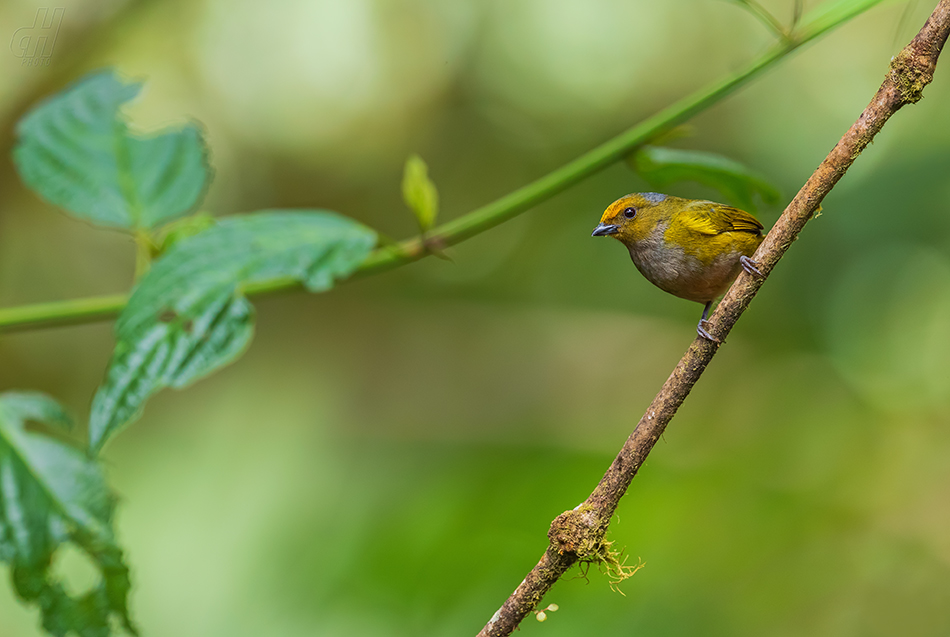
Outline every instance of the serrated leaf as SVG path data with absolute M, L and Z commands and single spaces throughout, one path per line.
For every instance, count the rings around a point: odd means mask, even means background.
M 266 211 L 221 219 L 213 227 L 175 243 L 138 284 L 116 325 L 117 346 L 105 380 L 94 398 L 89 428 L 91 450 L 98 451 L 111 436 L 138 416 L 148 396 L 164 387 L 180 388 L 204 376 L 239 357 L 253 336 L 254 310 L 242 293 L 243 286 L 286 276 L 301 281 L 310 292 L 329 290 L 335 282 L 350 275 L 368 255 L 377 241 L 375 232 L 348 218 L 326 211 Z
M 26 431 L 26 421 L 39 422 L 62 429 L 68 429 L 72 423 L 55 400 L 38 393 L 0 393 L 0 559 L 11 566 L 14 589 L 23 600 L 40 606 L 44 630 L 57 636 L 73 633 L 85 637 L 104 637 L 111 634 L 112 617 L 117 618 L 128 631 L 135 634 L 128 612 L 129 574 L 111 528 L 114 502 L 99 465 L 79 450 L 46 435 Z M 50 570 L 55 550 L 67 542 L 73 544 L 87 555 L 100 570 L 100 583 L 81 595 L 71 596 L 60 581 L 53 578 Z
M 402 184 L 402 190 L 404 201 L 416 217 L 422 232 L 429 230 L 434 224 L 438 214 L 438 192 L 436 187 L 429 177 L 426 163 L 417 155 L 413 154 L 406 160 Z
M 718 154 L 691 150 L 683 150 L 652 146 L 643 146 L 630 159 L 630 164 L 648 183 L 659 189 L 680 181 L 694 181 L 718 190 L 729 203 L 747 211 L 756 212 L 755 195 L 759 195 L 766 204 L 777 204 L 781 196 L 778 190 L 764 178 L 740 163 Z
M 142 136 L 132 133 L 120 110 L 123 104 L 137 96 L 141 89 L 141 83 L 124 83 L 113 71 L 102 71 L 86 77 L 32 109 L 17 125 L 17 143 L 12 155 L 22 181 L 44 198 L 75 216 L 99 225 L 129 230 L 150 229 L 191 212 L 199 204 L 209 182 L 210 170 L 201 131 L 197 125 L 191 124 Z

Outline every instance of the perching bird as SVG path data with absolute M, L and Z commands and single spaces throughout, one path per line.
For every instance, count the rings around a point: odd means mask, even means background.
M 625 196 L 611 204 L 604 213 L 592 236 L 613 236 L 626 246 L 637 269 L 654 285 L 676 296 L 704 304 L 704 309 L 696 330 L 700 336 L 714 342 L 720 342 L 704 328 L 713 300 L 723 294 L 743 269 L 756 276 L 763 276 L 750 258 L 762 241 L 762 225 L 751 214 L 733 207 L 708 201 L 692 200 L 656 193 L 638 193 Z

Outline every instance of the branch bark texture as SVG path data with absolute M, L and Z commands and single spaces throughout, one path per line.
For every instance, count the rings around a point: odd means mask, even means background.
M 551 525 L 548 535 L 550 544 L 539 562 L 481 631 L 478 637 L 498 637 L 509 635 L 536 606 L 561 575 L 578 561 L 595 561 L 604 557 L 609 548 L 604 535 L 621 498 L 656 442 L 719 348 L 718 344 L 698 337 L 691 345 L 647 410 L 598 485 L 583 504 L 558 516 Z M 759 278 L 742 272 L 712 315 L 708 331 L 723 342 L 768 275 L 818 209 L 822 201 L 892 115 L 904 106 L 919 101 L 925 86 L 931 82 L 939 55 L 950 33 L 950 0 L 941 0 L 919 33 L 892 61 L 883 83 L 863 113 L 840 140 L 786 208 L 753 257 L 764 277 Z

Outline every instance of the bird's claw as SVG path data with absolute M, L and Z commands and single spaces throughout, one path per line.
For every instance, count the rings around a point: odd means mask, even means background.
M 707 340 L 720 345 L 722 341 L 712 335 L 704 328 L 704 324 L 708 324 L 708 321 L 704 319 L 701 319 L 697 326 L 697 332 L 699 336 Z
M 750 258 L 744 255 L 739 257 L 739 262 L 744 270 L 751 275 L 761 279 L 766 277 L 758 268 L 758 264 Z

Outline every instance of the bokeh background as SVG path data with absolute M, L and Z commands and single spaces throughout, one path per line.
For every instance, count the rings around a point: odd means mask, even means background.
M 322 297 L 297 294 L 259 299 L 257 340 L 238 363 L 184 391 L 164 391 L 104 453 L 112 484 L 121 497 L 117 530 L 134 569 L 133 611 L 145 635 L 162 637 L 471 635 L 479 629 L 541 555 L 549 521 L 586 497 L 693 336 L 699 306 L 664 294 L 640 278 L 620 244 L 589 237 L 602 209 L 618 196 L 647 187 L 621 163 L 504 225 L 451 249 L 454 264 L 432 259 L 348 284 Z M 647 565 L 614 594 L 601 573 L 564 579 L 544 601 L 561 606 L 543 625 L 529 618 L 521 635 L 950 635 L 950 67 L 946 59 L 921 103 L 899 112 L 839 185 L 758 296 L 637 477 L 610 530 L 619 548 Z M 110 65 L 149 84 L 128 115 L 144 130 L 195 117 L 208 131 L 216 177 L 203 208 L 221 214 L 275 207 L 322 207 L 343 212 L 398 238 L 415 232 L 398 190 L 404 158 L 418 151 L 440 189 L 444 219 L 456 217 L 535 178 L 673 101 L 735 70 L 769 46 L 772 36 L 747 11 L 721 0 L 285 0 L 267 3 L 244 0 L 57 1 L 67 12 L 50 66 L 27 68 L 7 49 L 0 50 L 0 306 L 125 291 L 131 283 L 135 251 L 128 237 L 72 221 L 22 187 L 9 160 L 14 122 L 31 104 L 88 71 Z M 804 49 L 692 122 L 692 136 L 673 145 L 723 153 L 756 168 L 791 196 L 859 113 L 882 79 L 889 60 L 923 23 L 934 1 L 886 3 Z M 49 391 L 83 420 L 112 348 L 111 325 L 106 323 L 0 336 L 0 387 Z M 6 582 L 0 589 L 0 635 L 39 636 L 37 613 L 18 604 Z M 0 37 L 32 23 L 39 2 L 7 0 L 0 6 Z M 55 565 L 78 592 L 95 576 L 79 556 L 65 550 Z M 673 194 L 716 198 L 716 192 L 682 183 Z M 765 2 L 787 22 L 793 2 Z M 759 211 L 767 227 L 779 216 L 778 207 Z

